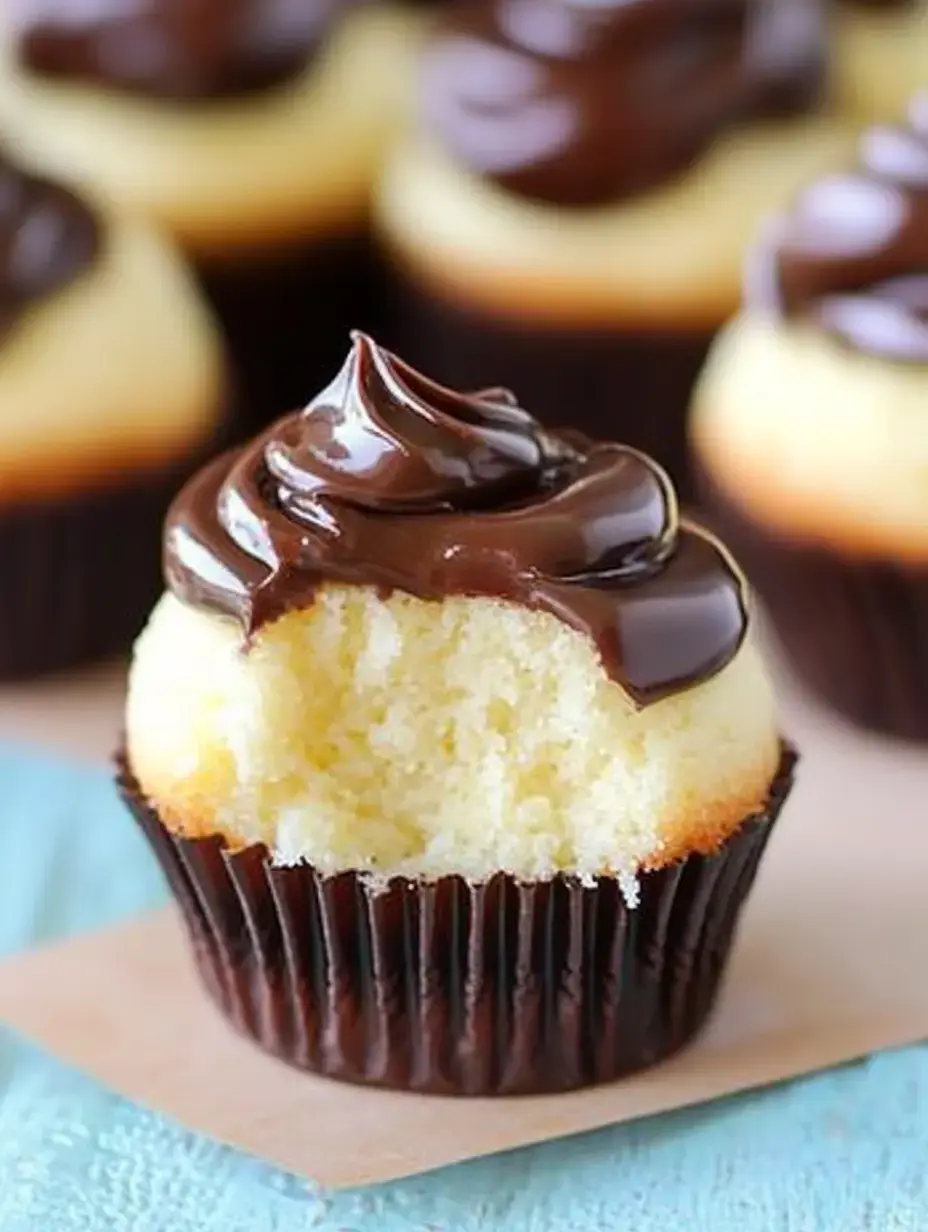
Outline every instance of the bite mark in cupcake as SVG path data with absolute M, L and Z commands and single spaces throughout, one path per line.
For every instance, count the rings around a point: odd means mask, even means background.
M 502 389 L 461 395 L 438 386 L 360 334 L 341 374 L 302 412 L 283 418 L 250 446 L 217 460 L 187 487 L 168 516 L 165 541 L 168 590 L 137 647 L 129 688 L 124 793 L 166 869 L 185 911 L 202 971 L 221 1005 L 240 1028 L 295 1064 L 353 1080 L 467 1093 L 557 1089 L 610 1078 L 680 1047 L 708 1013 L 742 901 L 791 778 L 793 755 L 779 738 L 772 695 L 751 637 L 742 578 L 716 539 L 678 518 L 673 490 L 661 470 L 635 450 L 544 430 Z
M 335 381 L 302 414 L 281 420 L 240 455 L 220 459 L 190 486 L 175 507 L 166 532 L 168 579 L 180 598 L 238 618 L 250 635 L 288 610 L 308 608 L 324 582 L 356 584 L 437 601 L 452 595 L 501 599 L 557 616 L 593 640 L 606 667 L 636 704 L 647 704 L 712 675 L 730 661 L 741 646 L 746 620 L 740 579 L 722 549 L 705 533 L 678 519 L 674 489 L 660 469 L 629 448 L 544 432 L 502 388 L 468 396 L 447 391 L 357 334 L 349 359 Z M 205 557 L 212 557 L 217 569 L 202 572 Z

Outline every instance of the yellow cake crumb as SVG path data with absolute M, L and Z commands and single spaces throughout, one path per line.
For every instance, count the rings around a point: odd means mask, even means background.
M 464 597 L 429 603 L 399 592 L 383 601 L 369 588 L 326 585 L 312 604 L 265 627 L 246 651 L 235 622 L 190 608 L 166 594 L 137 645 L 128 689 L 127 732 L 130 767 L 166 824 L 189 835 L 222 833 L 234 846 L 264 841 L 280 863 L 310 862 L 325 873 L 356 869 L 378 876 L 438 877 L 455 873 L 480 881 L 501 870 L 524 879 L 614 873 L 625 878 L 694 850 L 711 850 L 766 801 L 780 757 L 774 703 L 758 652 L 749 640 L 726 668 L 705 683 L 638 711 L 604 671 L 593 643 L 554 617 L 498 600 Z

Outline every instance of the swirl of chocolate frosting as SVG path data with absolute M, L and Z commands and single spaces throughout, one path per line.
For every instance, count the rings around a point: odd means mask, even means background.
M 90 209 L 67 189 L 25 172 L 0 153 L 0 339 L 6 337 L 25 311 L 35 302 L 65 287 L 91 266 L 98 254 L 102 241 L 99 223 Z
M 236 618 L 246 637 L 289 610 L 308 606 L 323 582 L 371 585 L 384 594 L 399 590 L 432 601 L 452 595 L 496 597 L 552 613 L 593 639 L 611 676 L 637 705 L 646 705 L 706 679 L 730 661 L 742 642 L 747 622 L 742 579 L 712 537 L 678 519 L 676 499 L 666 475 L 646 457 L 621 445 L 592 443 L 576 434 L 545 432 L 504 389 L 458 395 L 431 382 L 358 333 L 342 372 L 304 410 L 284 417 L 248 447 L 219 457 L 188 484 L 169 512 L 165 536 L 165 565 L 169 587 L 182 601 Z
M 242 95 L 282 83 L 300 71 L 311 58 L 343 0 L 79 0 L 16 0 L 11 17 L 20 61 L 32 71 L 43 76 L 97 83 L 127 92 L 163 99 L 196 100 Z
M 870 128 L 861 138 L 859 164 L 855 170 L 822 178 L 801 194 L 788 214 L 773 221 L 750 263 L 745 296 L 749 305 L 815 320 L 853 348 L 899 361 L 928 362 L 928 97 L 926 93 L 912 103 L 908 126 Z
M 473 171 L 526 198 L 570 206 L 588 206 L 624 198 L 661 185 L 690 167 L 725 129 L 740 122 L 801 112 L 813 106 L 823 86 L 826 46 L 822 0 L 475 0 L 449 11 L 427 49 L 423 65 L 422 100 L 426 120 L 450 153 Z

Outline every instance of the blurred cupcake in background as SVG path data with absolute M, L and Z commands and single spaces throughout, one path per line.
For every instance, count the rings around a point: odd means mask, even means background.
M 928 100 L 926 95 L 912 105 L 907 127 L 872 127 L 861 140 L 859 165 L 855 171 L 821 178 L 800 194 L 791 211 L 772 226 L 750 265 L 745 309 L 718 340 L 695 395 L 691 436 L 718 522 L 768 606 L 784 646 L 802 677 L 823 697 L 858 722 L 902 736 L 928 740 Z
M 21 0 L 0 17 L 3 62 L 0 66 L 0 128 L 32 164 L 160 224 L 192 257 L 228 337 L 247 417 L 254 425 L 301 402 L 343 352 L 349 328 L 373 311 L 374 286 L 366 228 L 372 181 L 409 89 L 409 66 L 422 15 L 400 5 L 357 5 L 348 0 L 95 0 L 75 6 L 68 0 Z
M 775 703 L 752 632 L 742 576 L 713 537 L 681 519 L 668 477 L 638 451 L 544 431 L 504 389 L 460 395 L 435 384 L 360 335 L 340 374 L 304 411 L 284 417 L 256 441 L 206 467 L 175 501 L 165 530 L 167 591 L 138 642 L 130 676 L 122 789 L 176 893 L 205 985 L 236 1027 L 294 1065 L 351 1081 L 466 1095 L 559 1090 L 610 1079 L 663 1058 L 689 1041 L 710 1012 L 754 874 L 792 780 L 795 753 L 779 738 Z
M 630 442 L 654 455 L 680 480 L 683 475 L 684 418 L 689 393 L 714 332 L 738 306 L 742 254 L 763 212 L 788 198 L 817 169 L 840 164 L 853 145 L 845 126 L 822 112 L 826 52 L 823 10 L 811 0 L 679 0 L 478 0 L 444 12 L 423 56 L 418 129 L 387 166 L 377 205 L 377 228 L 395 271 L 396 344 L 416 362 L 449 383 L 471 388 L 495 379 L 520 390 L 543 420 Z
M 908 101 L 916 91 L 928 85 L 928 0 L 834 0 L 835 25 L 833 67 L 837 104 L 860 124 L 875 122 L 894 123 L 904 111 Z
M 224 376 L 219 337 L 186 268 L 169 242 L 143 224 L 95 210 L 68 190 L 28 174 L 0 154 L 0 572 L 0 678 L 19 678 L 66 667 L 128 648 L 160 586 L 160 522 L 175 490 L 219 443 L 223 433 Z

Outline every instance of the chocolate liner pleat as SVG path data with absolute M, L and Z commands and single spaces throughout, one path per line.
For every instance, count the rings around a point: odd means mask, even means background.
M 525 408 L 549 427 L 572 427 L 598 440 L 617 440 L 641 449 L 667 468 L 684 501 L 692 496 L 685 423 L 692 390 L 713 336 L 711 331 L 629 331 L 556 326 L 492 314 L 445 299 L 394 266 L 387 271 L 389 319 L 385 341 L 408 362 L 438 381 L 461 390 L 503 385 L 513 390 Z
M 144 799 L 123 760 L 118 764 L 120 792 L 153 848 L 182 911 L 200 975 L 215 1002 L 239 1031 L 294 1066 L 345 1081 L 434 1093 L 477 1095 L 554 1092 L 607 1081 L 662 1060 L 686 1044 L 703 1024 L 714 1002 L 741 911 L 777 816 L 792 784 L 796 754 L 785 744 L 766 812 L 749 818 L 715 855 L 693 854 L 678 863 L 641 874 L 639 905 L 629 909 L 616 879 L 602 877 L 589 886 L 567 876 L 525 885 L 502 873 L 479 885 L 451 875 L 429 883 L 396 879 L 377 889 L 352 872 L 325 877 L 309 866 L 275 867 L 262 845 L 231 851 L 220 837 L 189 839 L 172 834 Z
M 860 726 L 894 737 L 920 741 L 928 740 L 928 560 L 923 567 L 866 557 L 854 558 L 829 547 L 778 534 L 750 518 L 701 471 L 698 481 L 708 519 L 735 554 L 768 611 L 779 642 L 798 677 L 826 704 Z
M 238 260 L 205 262 L 196 267 L 200 284 L 222 327 L 235 368 L 239 396 L 236 403 L 236 423 L 239 439 L 246 440 L 283 414 L 305 405 L 318 391 L 328 385 L 341 366 L 349 347 L 349 330 L 359 328 L 378 333 L 383 316 L 381 268 L 372 242 L 361 234 L 315 240 Z
M 25 500 L 0 508 L 0 568 L 4 577 L 0 604 L 0 679 L 9 681 L 25 679 L 86 664 L 128 650 L 163 587 L 161 549 L 163 520 L 170 502 L 185 480 L 208 458 L 228 443 L 225 423 L 210 444 L 182 463 L 147 472 L 127 473 L 99 489 L 56 499 Z

